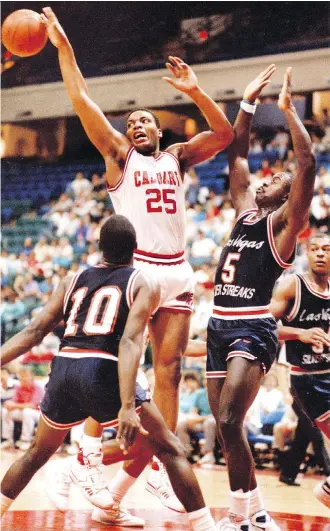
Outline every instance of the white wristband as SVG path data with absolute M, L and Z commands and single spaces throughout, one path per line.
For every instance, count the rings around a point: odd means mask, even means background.
M 251 104 L 243 100 L 240 103 L 240 108 L 246 112 L 252 114 L 254 114 L 256 110 L 256 104 Z

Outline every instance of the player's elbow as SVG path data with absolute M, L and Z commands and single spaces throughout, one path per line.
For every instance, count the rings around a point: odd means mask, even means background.
M 221 150 L 226 149 L 233 141 L 235 137 L 234 131 L 231 125 L 229 124 L 227 125 L 229 126 L 222 131 L 220 132 L 214 132 L 214 134 L 216 138 L 217 139 Z

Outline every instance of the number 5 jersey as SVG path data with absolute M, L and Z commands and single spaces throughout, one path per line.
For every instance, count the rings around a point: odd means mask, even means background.
M 265 318 L 270 318 L 269 306 L 275 282 L 284 269 L 292 266 L 292 261 L 286 263 L 280 257 L 276 249 L 272 227 L 272 214 L 260 219 L 256 219 L 256 209 L 252 209 L 242 213 L 238 218 L 228 241 L 223 249 L 217 269 L 215 278 L 214 307 L 212 317 L 225 320 Z

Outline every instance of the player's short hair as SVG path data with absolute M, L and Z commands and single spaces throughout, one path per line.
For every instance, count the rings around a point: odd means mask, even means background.
M 147 108 L 136 108 L 128 113 L 126 117 L 126 125 L 128 121 L 130 116 L 135 112 L 140 111 L 144 111 L 149 113 L 150 114 L 151 114 L 158 129 L 161 129 L 160 121 L 159 119 L 154 112 Z
M 308 249 L 313 242 L 313 241 L 319 239 L 328 239 L 330 243 L 330 234 L 328 233 L 317 232 L 309 237 L 307 243 L 307 245 Z
M 102 252 L 105 259 L 112 263 L 121 265 L 130 263 L 133 255 L 134 250 L 137 246 L 136 236 L 136 232 L 132 224 L 125 216 L 119 215 L 113 215 L 108 218 L 102 226 L 100 233 L 99 247 Z

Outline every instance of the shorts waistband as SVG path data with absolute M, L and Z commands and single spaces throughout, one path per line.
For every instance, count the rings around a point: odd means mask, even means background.
M 301 375 L 320 374 L 330 374 L 330 367 L 329 369 L 319 370 L 306 370 L 300 367 L 296 366 L 290 366 L 290 374 L 293 375 L 297 376 Z
M 241 307 L 231 308 L 219 306 L 213 306 L 212 318 L 213 317 L 217 319 L 230 320 L 250 319 L 265 318 L 274 318 L 269 310 L 269 306 L 251 307 Z
M 159 254 L 148 252 L 142 250 L 136 249 L 134 252 L 134 259 L 145 262 L 158 265 L 177 265 L 185 262 L 184 251 L 174 254 L 169 255 L 165 254 Z
M 104 351 L 98 350 L 88 349 L 70 348 L 63 348 L 58 352 L 57 356 L 70 358 L 74 359 L 91 358 L 99 358 L 112 360 L 118 362 L 118 358 L 112 354 Z

